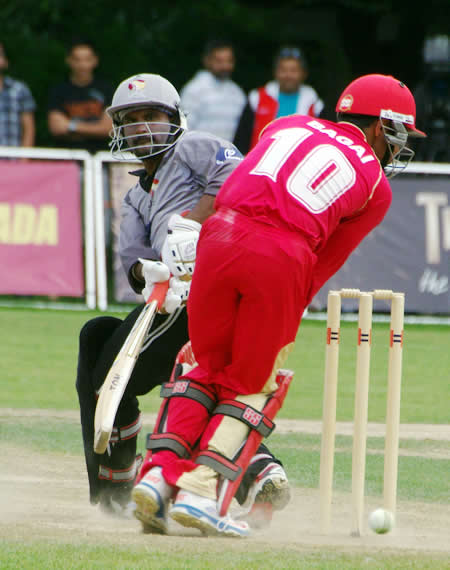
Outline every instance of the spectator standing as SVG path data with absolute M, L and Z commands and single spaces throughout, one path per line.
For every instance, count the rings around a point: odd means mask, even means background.
M 30 147 L 34 145 L 35 137 L 35 129 L 34 112 L 36 108 L 35 102 L 30 90 L 26 84 L 10 77 L 5 74 L 9 64 L 4 44 L 0 42 L 0 145 L 7 146 L 19 146 Z
M 270 81 L 265 85 L 251 91 L 239 122 L 234 140 L 234 143 L 244 155 L 255 146 L 264 127 L 274 119 L 294 114 L 309 115 L 317 118 L 323 110 L 324 104 L 312 87 L 304 83 L 308 73 L 306 60 L 300 49 L 296 47 L 282 47 L 274 60 L 274 80 Z
M 245 93 L 231 78 L 235 65 L 235 56 L 232 44 L 224 41 L 209 42 L 205 47 L 203 59 L 204 69 L 197 72 L 194 76 L 182 89 L 180 93 L 182 107 L 186 114 L 189 128 L 210 133 L 230 141 L 233 140 L 239 118 L 244 107 L 246 99 Z
M 106 107 L 110 104 L 112 96 L 112 88 L 108 83 L 94 76 L 99 60 L 95 47 L 88 39 L 77 39 L 72 42 L 67 53 L 66 62 L 70 70 L 69 79 L 53 87 L 50 91 L 48 109 L 48 126 L 56 145 L 71 148 L 80 148 L 95 152 L 99 150 L 107 150 L 110 131 L 112 127 L 112 121 L 105 112 Z

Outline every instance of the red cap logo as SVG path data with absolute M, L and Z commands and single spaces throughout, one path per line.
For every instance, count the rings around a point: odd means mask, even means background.
M 339 106 L 339 110 L 342 111 L 350 111 L 353 104 L 353 99 L 352 95 L 348 94 L 342 98 L 342 99 Z

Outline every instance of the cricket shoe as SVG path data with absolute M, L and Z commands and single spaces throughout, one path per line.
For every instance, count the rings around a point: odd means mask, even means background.
M 250 488 L 245 502 L 240 509 L 240 514 L 235 515 L 241 520 L 247 521 L 251 527 L 259 529 L 265 528 L 269 526 L 272 519 L 273 511 L 277 510 L 281 510 L 289 503 L 291 496 L 290 487 L 287 476 L 282 466 L 273 462 L 269 462 L 258 474 Z
M 229 516 L 220 516 L 218 511 L 217 502 L 213 500 L 182 489 L 178 493 L 169 513 L 172 519 L 186 527 L 198 528 L 205 536 L 247 537 L 250 532 L 248 524 L 243 521 L 234 520 Z
M 132 498 L 136 505 L 134 514 L 136 518 L 142 522 L 144 533 L 167 534 L 167 512 L 169 501 L 173 493 L 174 487 L 168 484 L 162 475 L 162 467 L 154 467 L 148 471 L 146 475 L 141 480 L 134 488 L 132 492 Z

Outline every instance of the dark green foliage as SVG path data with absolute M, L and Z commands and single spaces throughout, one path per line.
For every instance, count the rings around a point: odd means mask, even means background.
M 78 0 L 74 2 L 67 0 L 0 0 L 1 41 L 5 42 L 8 48 L 11 75 L 28 83 L 38 103 L 37 124 L 37 144 L 43 146 L 50 144 L 46 123 L 46 106 L 49 86 L 61 80 L 67 72 L 64 61 L 66 43 L 74 36 L 88 36 L 96 42 L 102 63 L 97 72 L 115 85 L 127 76 L 140 72 L 152 72 L 165 74 L 179 89 L 201 65 L 201 52 L 206 41 L 214 37 L 227 37 L 235 43 L 237 54 L 236 80 L 246 91 L 271 79 L 273 55 L 282 44 L 299 44 L 309 60 L 310 75 L 308 80 L 318 91 L 327 104 L 325 116 L 332 119 L 335 100 L 342 88 L 356 74 L 380 71 L 395 74 L 407 81 L 417 82 L 420 71 L 420 48 L 426 28 L 445 33 L 437 19 L 446 0 L 432 0 L 424 6 L 409 7 L 409 15 L 417 24 L 417 34 L 411 34 L 410 23 L 402 18 L 402 7 L 390 0 L 340 0 L 332 3 L 315 0 L 281 0 L 277 2 L 203 0 L 195 2 L 157 0 L 126 2 L 115 0 Z M 405 35 L 407 29 L 408 44 L 399 46 L 409 57 L 395 57 L 392 51 Z M 390 21 L 399 33 L 387 43 L 384 31 Z

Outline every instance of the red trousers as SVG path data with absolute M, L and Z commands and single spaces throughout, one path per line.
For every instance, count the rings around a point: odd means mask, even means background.
M 259 223 L 234 212 L 221 210 L 204 223 L 198 245 L 196 266 L 188 303 L 189 334 L 198 366 L 184 376 L 206 385 L 220 400 L 237 396 L 271 392 L 275 389 L 271 384 L 294 342 L 307 301 L 315 257 L 305 241 L 295 234 Z M 195 401 L 177 397 L 170 400 L 166 432 L 175 433 L 192 446 L 200 442 L 200 449 L 205 450 L 225 416 L 216 415 L 211 419 L 205 408 Z M 153 454 L 152 465 L 162 465 L 165 478 L 174 485 L 181 474 L 196 467 L 194 461 L 178 459 L 172 452 L 164 451 Z M 215 440 L 213 445 L 223 453 L 227 446 L 221 447 Z
M 282 349 L 294 342 L 307 301 L 315 257 L 304 240 L 296 234 L 254 222 L 249 218 L 233 212 L 221 210 L 204 223 L 198 246 L 195 272 L 188 303 L 189 334 L 198 366 L 187 376 L 200 382 L 218 384 L 242 394 L 260 393 L 272 373 Z

